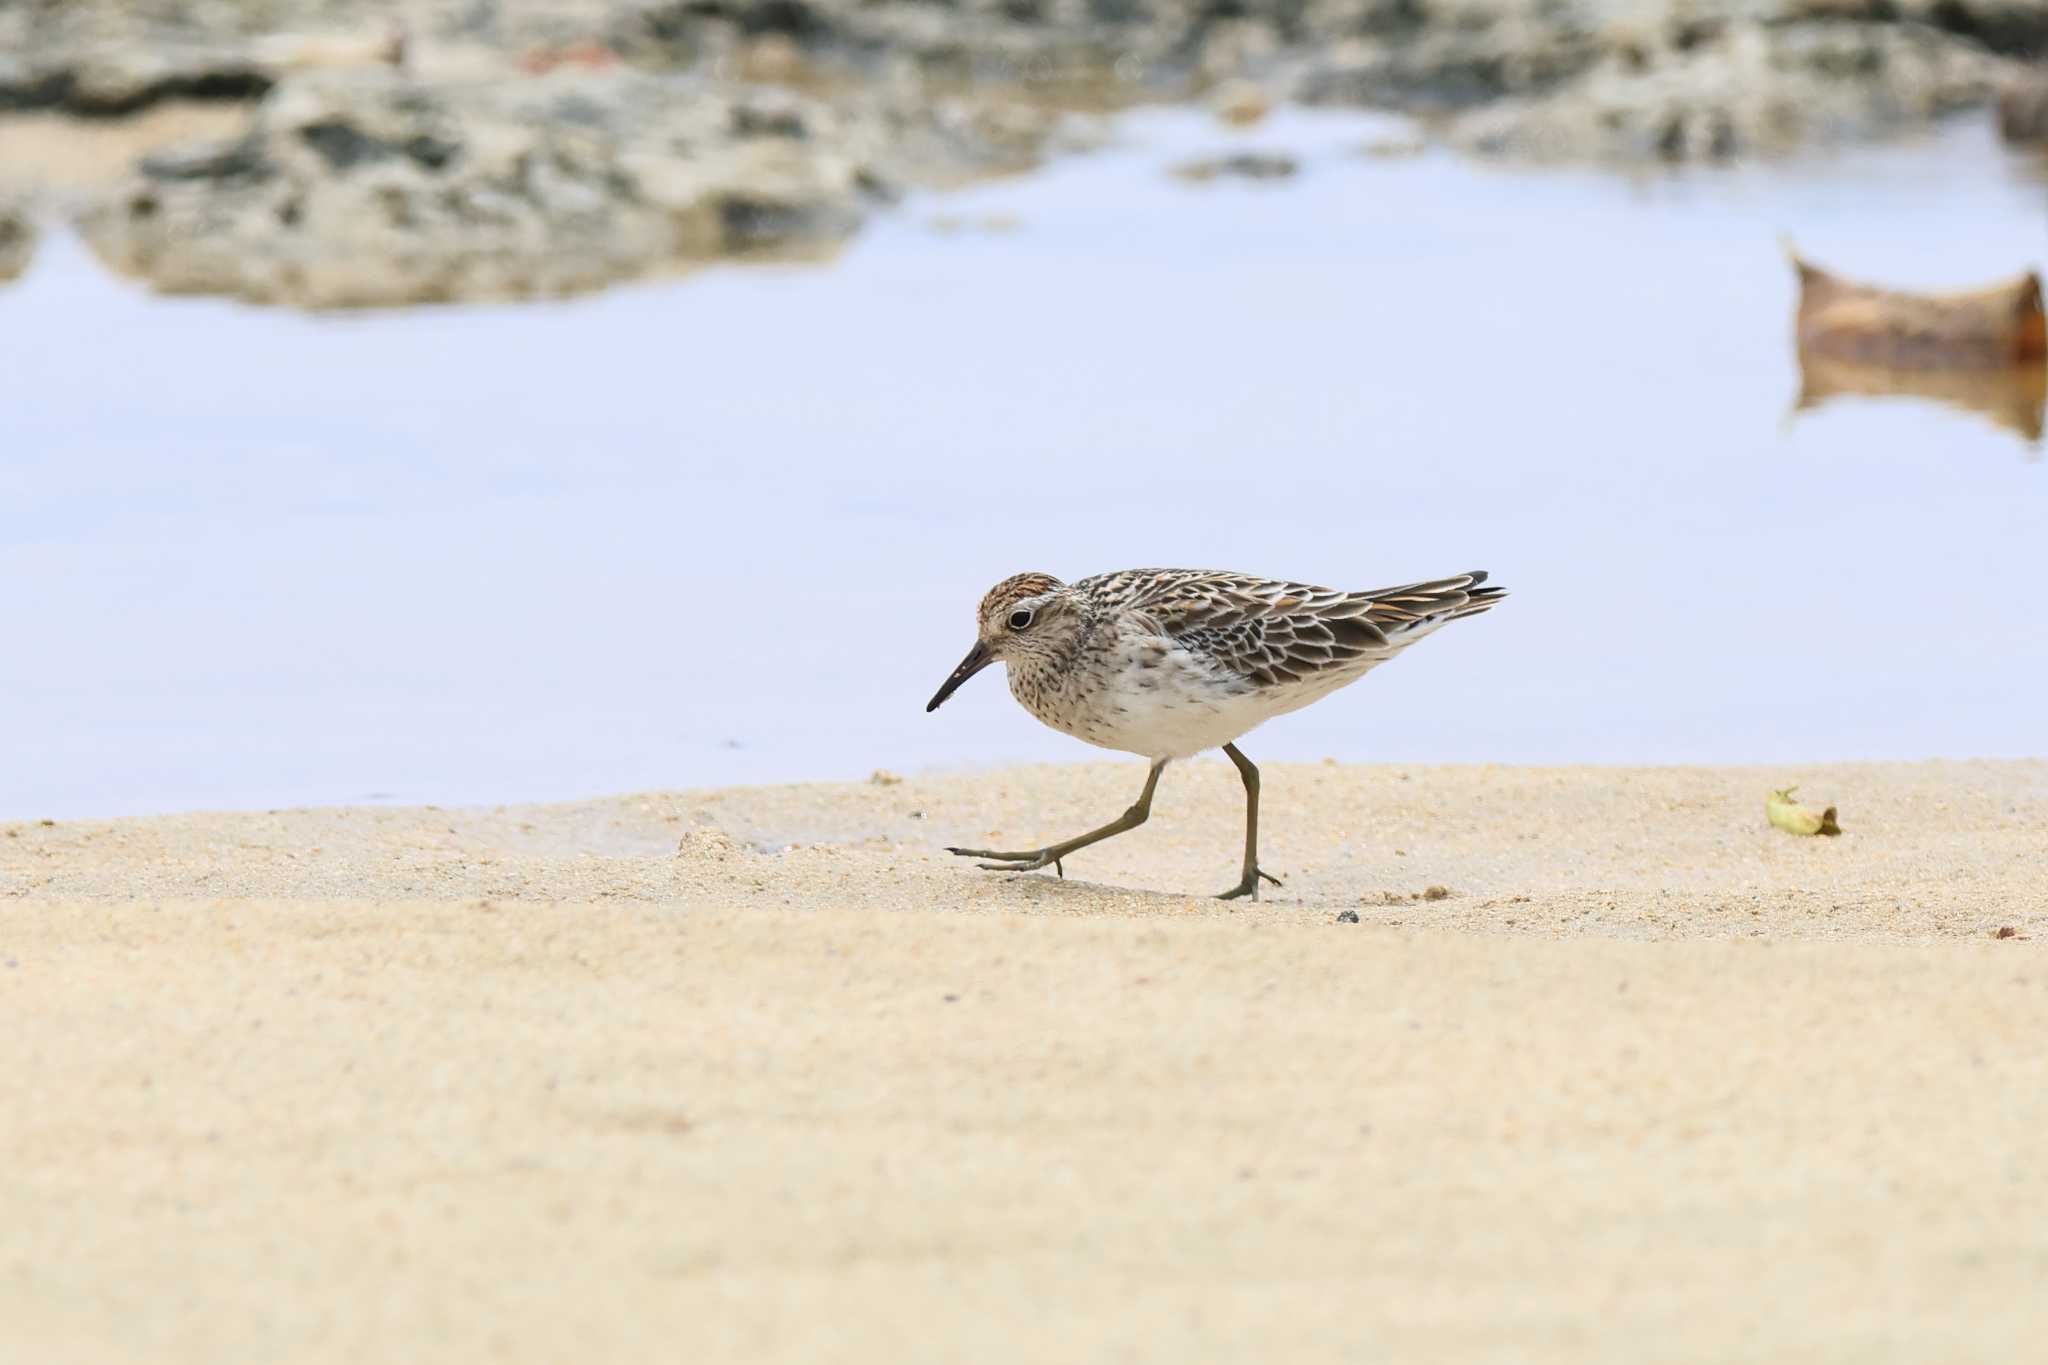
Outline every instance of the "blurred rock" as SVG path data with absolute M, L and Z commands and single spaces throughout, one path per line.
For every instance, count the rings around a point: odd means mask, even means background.
M 320 69 L 357 69 L 380 66 L 405 69 L 410 51 L 410 30 L 404 19 L 394 16 L 377 24 L 350 30 L 306 32 L 290 31 L 263 34 L 254 40 L 251 51 L 258 64 L 271 74 Z
M 1208 26 L 1202 36 L 1194 73 L 1199 80 L 1257 86 L 1254 75 L 1270 70 L 1286 50 L 1287 44 L 1276 25 L 1256 18 L 1219 18 Z M 1270 93 L 1262 90 L 1261 94 L 1270 105 Z
M 1392 135 L 1368 140 L 1356 148 L 1357 155 L 1374 160 L 1395 160 L 1416 157 L 1428 150 L 1428 145 L 1421 137 L 1410 135 Z
M 2028 69 L 2010 76 L 1999 92 L 1998 112 L 2001 136 L 2011 142 L 2032 144 L 2048 141 L 2048 73 L 2037 69 Z
M 2048 55 L 2048 4 L 2040 0 L 1897 0 L 1893 18 L 1922 23 L 1973 40 L 1992 52 L 2030 60 Z M 1868 9 L 1863 17 L 1882 19 L 1889 0 L 1866 0 Z
M 600 42 L 585 41 L 556 47 L 531 49 L 520 56 L 519 65 L 523 72 L 530 75 L 538 75 L 562 68 L 604 70 L 618 66 L 621 60 L 617 53 Z
M 92 117 L 109 117 L 132 113 L 170 99 L 243 100 L 259 97 L 271 86 L 273 77 L 244 48 L 166 44 L 110 47 L 79 52 L 46 54 L 33 58 L 0 54 L 0 112 L 51 109 Z
M 187 98 L 244 101 L 254 110 L 246 137 L 155 155 L 84 213 L 83 229 L 103 258 L 160 286 L 322 306 L 568 293 L 662 266 L 731 252 L 808 249 L 838 241 L 903 186 L 957 183 L 1102 142 L 1101 122 L 1070 111 L 1115 109 L 1141 99 L 1206 97 L 1223 120 L 1249 124 L 1279 101 L 1391 108 L 1428 115 L 1430 130 L 1481 156 L 1555 162 L 1678 163 L 1780 155 L 1810 144 L 1875 140 L 1999 98 L 2009 136 L 2033 141 L 2048 122 L 2043 79 L 2020 61 L 2048 47 L 2048 0 L 1237 0 L 1226 6 L 1182 0 L 525 0 L 0 0 L 0 111 L 38 108 L 104 119 Z M 1209 158 L 1174 169 L 1189 181 L 1285 179 L 1298 169 L 1290 156 L 1263 153 Z
M 1388 37 L 1346 35 L 1319 47 L 1294 71 L 1294 94 L 1310 104 L 1358 105 L 1430 113 L 1464 110 L 1515 97 L 1531 97 L 1562 87 L 1591 68 L 1602 56 L 1602 46 L 1593 33 L 1558 12 L 1404 31 Z
M 841 240 L 901 183 L 953 173 L 963 176 L 1034 159 L 1066 126 L 1055 116 L 989 105 L 890 100 L 867 92 L 830 105 L 789 91 L 638 73 L 563 71 L 528 80 L 432 86 L 386 71 L 289 75 L 260 105 L 244 137 L 155 155 L 80 215 L 80 232 L 106 263 L 168 292 L 220 293 L 316 308 L 569 294 L 681 262 L 745 252 L 813 249 Z
M 1191 0 L 667 0 L 147 0 L 0 0 L 0 108 L 58 108 L 104 116 L 174 97 L 250 99 L 292 70 L 411 61 L 417 75 L 446 77 L 459 50 L 469 72 L 512 79 L 562 68 L 622 68 L 784 84 L 817 95 L 855 86 L 1017 96 L 1088 110 L 1212 91 L 1225 118 L 1255 119 L 1262 104 L 1288 100 L 1449 115 L 1455 142 L 1486 155 L 1544 160 L 1679 161 L 1776 154 L 1809 142 L 1885 137 L 1960 107 L 1985 105 L 2020 61 L 2048 54 L 2048 0 L 1234 0 L 1226 6 Z
M 1208 99 L 1209 107 L 1222 123 L 1241 127 L 1253 125 L 1265 119 L 1273 111 L 1272 97 L 1258 84 L 1243 80 L 1232 80 L 1224 83 L 1211 92 Z
M 1739 24 L 1633 38 L 1609 54 L 1583 78 L 1541 98 L 1508 100 L 1465 116 L 1453 131 L 1458 145 L 1480 154 L 1543 161 L 1683 162 L 1781 154 L 1804 144 L 1862 142 L 1922 125 L 1947 112 L 1987 102 L 2008 68 L 1978 46 L 1924 27 L 1829 23 Z
M 14 50 L 22 55 L 0 55 L 0 111 L 51 109 L 92 118 L 128 115 L 170 100 L 252 100 L 263 96 L 282 75 L 299 70 L 403 66 L 408 49 L 406 26 L 394 19 L 351 30 L 310 32 L 280 31 L 241 37 L 147 33 L 126 41 L 101 40 L 23 44 Z
M 1175 178 L 1192 183 L 1205 183 L 1222 178 L 1267 181 L 1290 178 L 1299 172 L 1299 163 L 1292 155 L 1276 152 L 1248 151 L 1191 160 L 1174 166 L 1170 172 Z
M 745 80 L 775 84 L 799 84 L 811 78 L 812 68 L 801 47 L 786 34 L 766 33 L 748 41 L 739 48 L 737 55 L 738 76 Z
M 25 210 L 0 202 L 0 283 L 9 282 L 25 272 L 32 257 L 36 241 L 35 227 Z
M 971 232 L 994 235 L 1012 233 L 1019 229 L 1021 222 L 1016 216 L 1002 213 L 993 213 L 971 216 L 952 214 L 934 214 L 927 221 L 927 226 L 935 233 L 947 236 Z

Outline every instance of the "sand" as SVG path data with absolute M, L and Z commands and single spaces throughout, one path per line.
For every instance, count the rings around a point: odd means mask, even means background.
M 939 851 L 951 840 L 1027 843 L 1104 820 L 1136 795 L 1138 764 L 628 798 L 480 811 L 368 808 L 0 826 L 0 987 L 11 1016 L 0 1149 L 0 1359 L 48 1361 L 902 1360 L 2007 1361 L 2037 1357 L 2048 1322 L 2048 875 L 2048 762 L 1652 770 L 1268 767 L 1265 861 L 1287 884 L 1255 908 L 1198 897 L 1235 880 L 1238 794 L 1226 764 L 1170 770 L 1149 827 L 1070 861 L 1067 880 L 978 874 Z M 1792 781 L 1842 809 L 1842 838 L 1799 840 L 1764 825 L 1767 789 Z

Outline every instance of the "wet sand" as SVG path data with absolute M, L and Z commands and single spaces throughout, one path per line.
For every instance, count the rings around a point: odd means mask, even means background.
M 953 841 L 1025 844 L 1104 820 L 1136 794 L 1137 764 L 698 793 L 475 811 L 369 808 L 0 826 L 0 976 L 16 1026 L 1 1133 L 0 1354 L 46 1360 L 1078 1359 L 2013 1360 L 2048 1328 L 2048 1180 L 2037 1154 L 2048 1119 L 2048 762 L 1737 769 L 1267 768 L 1264 859 L 1288 884 L 1256 908 L 1200 898 L 1235 879 L 1238 789 L 1224 763 L 1170 770 L 1148 828 L 1070 860 L 1067 879 L 976 874 L 939 851 Z M 1764 825 L 1764 793 L 1788 782 L 1841 809 L 1842 838 L 1799 840 Z

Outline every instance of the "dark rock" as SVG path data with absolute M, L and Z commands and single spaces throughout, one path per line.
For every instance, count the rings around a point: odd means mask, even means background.
M 1972 40 L 1992 52 L 2024 59 L 2036 59 L 2048 53 L 2048 5 L 2038 0 L 1906 0 L 1901 6 L 1901 17 L 1920 21 L 1949 33 Z
M 330 119 L 307 125 L 298 130 L 299 138 L 318 153 L 330 168 L 337 171 L 345 171 L 357 165 L 381 159 L 391 154 L 391 149 L 384 143 L 364 135 L 349 123 L 339 119 Z
M 245 51 L 229 48 L 137 45 L 38 57 L 34 62 L 0 56 L 0 111 L 53 110 L 89 117 L 112 117 L 131 114 L 168 100 L 243 101 L 258 98 L 270 88 L 275 78 Z
M 27 270 L 37 241 L 35 227 L 25 211 L 0 202 L 0 283 L 11 281 Z
M 1504 98 L 1540 95 L 1564 85 L 1591 69 L 1604 53 L 1596 37 L 1571 25 L 1524 20 L 1422 34 L 1397 40 L 1348 39 L 1315 53 L 1296 74 L 1296 97 L 1310 104 L 1359 105 L 1427 113 L 1472 109 Z
M 245 137 L 224 143 L 198 143 L 145 156 L 139 164 L 139 170 L 146 179 L 161 181 L 197 180 L 218 181 L 257 175 L 262 171 L 261 147 L 254 139 Z
M 1205 183 L 1221 178 L 1232 178 L 1259 181 L 1282 180 L 1293 176 L 1299 171 L 1299 162 L 1292 156 L 1284 153 L 1248 151 L 1191 160 L 1175 166 L 1171 172 L 1176 178 L 1193 183 Z
M 33 64 L 0 50 L 0 113 L 54 108 L 61 104 L 70 86 L 70 72 Z
M 2048 141 L 2048 73 L 2030 69 L 2013 74 L 2000 90 L 1998 105 L 1999 126 L 2002 137 L 2014 143 L 2037 143 Z

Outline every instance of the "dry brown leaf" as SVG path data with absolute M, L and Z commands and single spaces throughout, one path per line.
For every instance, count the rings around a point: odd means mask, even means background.
M 2041 360 L 2048 352 L 2048 321 L 2044 321 L 2041 282 L 2036 272 L 1975 290 L 1940 293 L 1896 291 L 1843 279 L 1804 260 L 1787 243 L 1787 252 L 1801 283 L 1795 335 L 1803 358 L 1808 352 L 1865 364 L 1907 369 L 2003 369 Z

